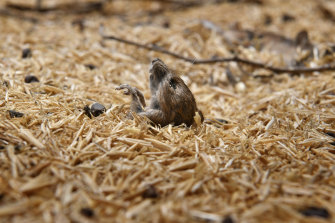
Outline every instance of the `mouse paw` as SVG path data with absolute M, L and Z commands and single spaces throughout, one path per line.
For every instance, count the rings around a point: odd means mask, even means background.
M 122 84 L 118 87 L 114 89 L 119 90 L 123 90 L 124 88 L 124 92 L 123 92 L 125 95 L 136 94 L 136 90 L 135 92 L 134 88 L 127 84 Z

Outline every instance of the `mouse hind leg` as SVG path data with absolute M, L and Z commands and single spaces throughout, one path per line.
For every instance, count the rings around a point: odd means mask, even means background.
M 159 109 L 155 109 L 149 108 L 142 112 L 138 115 L 145 116 L 149 119 L 156 125 L 161 125 L 159 126 L 163 127 L 169 124 L 170 122 L 170 117 L 165 113 L 161 110 Z

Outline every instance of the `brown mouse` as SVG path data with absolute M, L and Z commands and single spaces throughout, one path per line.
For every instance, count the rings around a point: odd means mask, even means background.
M 146 107 L 144 96 L 138 89 L 127 84 L 123 84 L 116 88 L 117 90 L 126 89 L 125 94 L 132 96 L 130 111 L 138 114 L 141 116 L 145 116 L 151 120 L 155 125 L 165 126 L 169 124 L 178 125 L 185 123 L 188 127 L 194 123 L 194 117 L 197 111 L 201 118 L 201 122 L 204 119 L 201 111 L 197 107 L 195 99 L 191 91 L 180 77 L 175 74 L 165 65 L 163 61 L 157 58 L 152 61 L 150 71 L 150 81 L 151 99 L 150 106 Z

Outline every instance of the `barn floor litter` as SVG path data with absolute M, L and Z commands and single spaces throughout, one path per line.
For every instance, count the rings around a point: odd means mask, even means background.
M 173 4 L 156 1 L 110 1 L 101 12 L 85 14 L 54 12 L 47 13 L 29 12 L 16 12 L 37 19 L 37 23 L 12 16 L 0 16 L 0 222 L 335 222 L 335 71 L 296 75 L 279 74 L 234 63 L 223 63 L 194 65 L 163 54 L 112 41 L 102 39 L 98 29 L 103 25 L 105 33 L 145 44 L 155 44 L 185 56 L 200 58 L 231 56 L 229 45 L 223 41 L 221 33 L 203 26 L 202 21 L 208 21 L 224 30 L 238 26 L 249 30 L 270 31 L 293 39 L 300 30 L 307 30 L 312 43 L 321 48 L 334 41 L 335 23 L 323 15 L 320 4 L 335 13 L 335 4 L 329 1 L 299 1 L 264 0 L 262 5 L 246 2 L 211 4 L 177 10 L 163 10 Z M 197 127 L 169 126 L 162 128 L 151 126 L 139 117 L 132 120 L 126 118 L 131 98 L 114 89 L 120 84 L 127 83 L 140 89 L 148 101 L 150 97 L 148 68 L 150 61 L 157 56 L 180 75 L 194 93 L 198 107 L 208 119 L 224 119 L 226 122 L 204 123 Z M 285 67 L 282 58 L 274 53 L 236 46 L 245 58 Z M 89 109 L 96 101 L 107 109 L 102 115 L 88 117 Z M 324 57 L 315 57 L 304 65 L 321 65 L 334 60 L 331 53 Z M 227 67 L 234 76 L 236 83 L 231 81 Z M 54 1 L 46 1 L 52 6 Z

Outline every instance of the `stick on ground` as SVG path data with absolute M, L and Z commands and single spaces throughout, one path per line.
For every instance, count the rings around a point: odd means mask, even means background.
M 147 45 L 128 40 L 118 37 L 111 35 L 106 36 L 102 34 L 103 39 L 114 40 L 120 42 L 149 50 L 158 52 L 169 55 L 182 60 L 195 64 L 207 64 L 216 63 L 235 62 L 244 64 L 259 68 L 261 68 L 269 70 L 279 74 L 282 73 L 299 74 L 304 73 L 321 72 L 335 70 L 335 66 L 331 64 L 326 64 L 321 66 L 315 67 L 291 67 L 293 68 L 277 67 L 271 66 L 264 63 L 259 62 L 241 58 L 238 56 L 229 57 L 225 57 L 210 59 L 195 59 L 183 56 L 174 52 L 169 51 L 165 49 L 155 45 Z
M 58 4 L 52 7 L 43 7 L 39 4 L 37 3 L 36 7 L 35 7 L 13 3 L 6 3 L 6 8 L 8 9 L 12 9 L 20 11 L 29 11 L 33 12 L 46 13 L 54 11 L 62 11 L 76 14 L 87 13 L 95 11 L 101 11 L 103 8 L 104 2 L 102 1 L 95 1 L 97 2 L 92 2 L 82 3 L 78 2 L 74 3 L 68 3 Z

